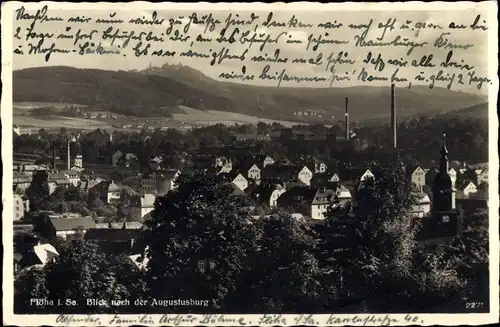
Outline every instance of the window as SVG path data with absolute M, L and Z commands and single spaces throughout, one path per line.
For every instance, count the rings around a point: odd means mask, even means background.
M 211 270 L 215 269 L 215 262 L 211 260 L 209 262 L 209 269 Z
M 450 217 L 448 216 L 443 216 L 442 221 L 446 223 L 450 222 Z
M 204 273 L 206 269 L 205 266 L 205 260 L 199 260 L 198 263 L 198 269 L 203 273 Z

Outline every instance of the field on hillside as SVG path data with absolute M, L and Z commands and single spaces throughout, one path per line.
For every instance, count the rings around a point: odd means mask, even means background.
M 186 114 L 173 114 L 173 119 L 182 122 L 189 124 L 202 125 L 211 125 L 221 123 L 226 125 L 243 124 L 256 124 L 259 122 L 263 122 L 268 124 L 279 123 L 287 127 L 290 127 L 295 125 L 304 124 L 304 123 L 285 121 L 274 120 L 256 117 L 238 113 L 209 110 L 201 110 L 190 108 L 191 107 L 179 106 Z
M 84 108 L 88 106 L 84 105 L 69 103 L 62 103 L 56 102 L 58 103 L 44 102 L 16 102 L 13 104 L 13 108 L 14 112 L 17 110 L 29 110 L 42 107 L 52 107 L 56 109 L 63 109 L 66 107 L 74 106 L 72 107 Z
M 57 116 L 37 117 L 17 115 L 13 115 L 13 124 L 15 124 L 29 127 L 49 129 L 58 129 L 62 127 L 74 129 L 93 130 L 99 128 L 111 129 L 111 125 L 104 122 L 99 121 L 95 120 L 78 118 Z

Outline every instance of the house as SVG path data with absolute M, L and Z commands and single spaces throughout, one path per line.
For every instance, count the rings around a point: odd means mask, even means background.
M 230 166 L 225 165 L 223 166 L 218 167 L 216 168 L 216 172 L 217 176 L 219 174 L 230 173 L 232 170 L 232 165 Z
M 311 180 L 313 176 L 313 172 L 306 166 L 304 165 L 298 172 L 297 179 L 305 184 L 309 186 L 311 184 Z
M 21 196 L 17 194 L 14 194 L 13 199 L 13 205 L 14 203 L 13 212 L 13 220 L 16 221 L 23 219 L 25 212 L 25 211 L 29 211 L 29 202 L 27 201 L 25 202 Z
M 156 171 L 160 169 L 160 166 L 163 161 L 163 158 L 160 156 L 152 156 L 154 157 L 150 157 L 148 161 L 149 167 L 151 171 Z
M 223 156 L 218 156 L 220 157 L 215 157 L 214 162 L 214 166 L 217 167 L 227 167 L 230 171 L 232 168 L 232 160 L 227 158 Z
M 249 183 L 247 179 L 240 173 L 236 172 L 232 172 L 230 173 L 217 175 L 220 181 L 226 182 L 230 182 L 237 186 L 241 191 L 245 191 L 248 187 Z
M 31 183 L 31 178 L 28 174 L 21 172 L 13 172 L 13 188 L 14 190 L 18 189 L 21 192 L 25 192 L 29 187 Z
M 78 171 L 70 170 L 63 170 L 59 172 L 59 173 L 67 179 L 70 183 L 71 184 L 76 187 L 81 183 L 80 177 L 80 173 Z
M 73 161 L 73 165 L 74 167 L 83 168 L 83 156 L 81 154 L 77 154 L 74 158 Z
M 332 183 L 336 183 L 340 182 L 340 178 L 338 174 L 335 172 L 334 171 L 328 179 L 329 182 Z
M 106 182 L 107 187 L 106 188 L 106 202 L 109 203 L 113 201 L 113 200 L 117 200 L 120 199 L 121 195 L 121 190 L 122 190 L 121 186 L 120 186 L 116 184 L 112 181 L 108 182 Z
M 457 195 L 463 198 L 467 198 L 472 195 L 470 194 L 474 194 L 478 193 L 478 189 L 476 185 L 471 181 L 467 180 L 462 180 L 464 181 L 459 182 L 457 188 L 458 193 Z
M 314 172 L 315 174 L 320 173 L 324 173 L 326 172 L 328 168 L 326 164 L 322 161 L 315 159 L 305 159 L 307 160 L 302 160 L 304 165 L 306 165 L 310 171 Z
M 293 186 L 295 187 L 290 187 L 287 191 L 280 195 L 280 196 L 277 200 L 277 206 L 286 210 L 290 213 L 298 213 L 309 216 L 311 213 L 311 200 L 313 197 L 315 192 L 306 186 Z
M 336 194 L 334 190 L 323 188 L 318 188 L 314 194 L 310 205 L 311 209 L 310 214 L 311 219 L 325 219 L 325 215 L 327 212 L 328 207 L 334 203 L 336 196 Z
M 57 174 L 51 174 L 48 178 L 49 194 L 51 194 L 59 187 L 68 187 L 72 184 L 68 178 L 63 174 L 59 173 L 55 173 Z
M 120 199 L 121 195 L 122 188 L 120 185 L 116 184 L 112 181 L 101 181 L 91 189 L 91 191 L 96 193 L 100 199 L 106 203 L 111 203 L 112 201 Z
M 114 153 L 113 154 L 111 159 L 113 167 L 118 165 L 119 158 L 120 159 L 123 157 L 124 153 L 119 150 L 118 150 Z
M 144 194 L 144 196 L 137 195 L 132 197 L 130 202 L 130 206 L 129 206 L 131 214 L 134 220 L 138 221 L 142 221 L 154 210 L 154 206 L 156 198 L 155 194 Z
M 249 163 L 243 163 L 238 169 L 237 167 L 237 171 L 241 173 L 247 180 L 260 181 L 261 177 L 261 170 L 256 164 L 248 162 Z
M 409 175 L 412 184 L 415 188 L 417 191 L 422 192 L 425 185 L 426 175 L 425 171 L 419 166 L 414 166 L 416 167 L 409 167 L 407 168 L 407 172 Z
M 96 223 L 96 228 L 99 229 L 109 228 L 110 229 L 123 229 L 121 228 L 130 229 L 141 229 L 144 223 L 140 222 L 122 222 L 124 223 L 118 222 L 111 222 L 109 223 Z
M 417 217 L 421 218 L 430 215 L 431 211 L 431 202 L 430 197 L 426 193 L 420 192 L 415 192 L 417 193 L 413 193 L 417 199 L 417 203 L 413 205 L 412 209 L 412 213 Z
M 109 132 L 99 128 L 95 130 L 82 136 L 82 139 L 91 140 L 93 140 L 102 143 L 112 142 L 113 138 L 112 134 Z
M 340 184 L 335 185 L 337 186 L 327 188 L 325 187 L 320 187 L 316 188 L 312 198 L 310 206 L 311 206 L 310 217 L 313 219 L 325 219 L 325 216 L 330 205 L 333 205 L 339 207 L 343 207 L 350 201 L 352 197 L 350 192 L 347 188 Z
M 266 166 L 271 165 L 275 163 L 275 160 L 271 157 L 267 155 L 263 154 L 259 154 L 254 156 L 255 162 L 260 169 L 264 169 Z
M 18 136 L 26 134 L 29 135 L 33 134 L 32 133 L 32 129 L 30 128 L 21 127 L 18 125 L 14 125 L 13 128 L 13 133 Z
M 265 184 L 279 184 L 283 185 L 288 183 L 299 182 L 305 185 L 310 185 L 313 174 L 306 166 L 296 166 L 288 162 L 278 162 L 271 165 L 266 166 L 261 172 L 261 178 Z
M 281 186 L 282 185 L 276 184 L 278 185 L 272 185 L 264 187 L 260 190 L 257 196 L 258 200 L 261 204 L 265 204 L 268 208 L 273 208 L 277 206 L 278 200 L 281 195 L 286 192 L 286 189 Z
M 33 267 L 43 267 L 57 258 L 59 255 L 58 251 L 51 244 L 47 243 L 42 244 L 38 239 L 34 239 L 34 241 L 29 241 L 24 244 L 21 248 L 17 248 L 14 255 L 15 261 L 14 271 L 16 272 L 21 269 L 25 269 Z
M 124 167 L 128 167 L 127 168 L 138 164 L 138 158 L 135 154 L 131 153 L 126 153 L 119 158 L 117 162 L 117 165 Z
M 20 172 L 23 172 L 29 175 L 30 176 L 32 176 L 35 172 L 39 170 L 43 170 L 41 166 L 37 165 L 24 164 L 26 165 L 22 165 Z
M 232 138 L 234 142 L 239 143 L 251 143 L 261 141 L 259 142 L 266 141 L 271 141 L 271 139 L 270 135 L 266 134 L 251 133 L 249 134 L 240 134 L 236 133 L 238 134 L 233 134 Z
M 54 237 L 61 237 L 69 240 L 73 239 L 77 239 L 84 236 L 87 230 L 96 227 L 94 220 L 91 218 L 48 218 L 47 221 L 42 222 L 42 225 L 40 230 L 41 236 L 50 239 Z
M 159 172 L 155 172 L 143 174 L 143 176 L 141 179 L 141 193 L 144 194 L 150 193 L 151 194 L 155 194 L 159 196 L 165 195 L 171 190 L 175 189 L 176 185 L 176 180 L 180 175 L 182 171 L 174 169 L 170 169 L 168 170 L 163 170 Z
M 95 178 L 93 179 L 89 179 L 81 182 L 79 186 L 80 192 L 88 195 L 90 191 L 100 184 L 100 183 L 104 181 L 102 178 Z
M 94 228 L 87 231 L 84 237 L 85 240 L 96 242 L 102 251 L 108 254 L 132 254 L 137 247 L 137 244 L 136 240 L 141 236 L 141 230 L 137 229 L 127 229 L 125 224 L 122 228 L 117 229 L 103 228 Z
M 487 167 L 486 169 L 480 169 L 476 170 L 477 181 L 478 185 L 480 185 L 484 183 L 488 183 L 489 179 L 489 175 Z

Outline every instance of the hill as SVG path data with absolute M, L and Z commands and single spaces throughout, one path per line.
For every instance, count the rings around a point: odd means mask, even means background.
M 488 119 L 488 103 L 479 103 L 481 104 L 474 105 L 466 108 L 460 109 L 454 112 L 449 112 L 443 115 L 444 116 L 449 117 L 453 116 L 457 117 L 470 118 L 475 118 Z
M 177 111 L 179 105 L 204 110 L 213 110 L 238 113 L 265 118 L 281 120 L 297 120 L 294 111 L 310 110 L 327 113 L 327 117 L 335 116 L 335 120 L 343 119 L 344 109 L 344 98 L 348 96 L 351 119 L 358 120 L 389 117 L 390 97 L 390 87 L 363 86 L 344 88 L 301 88 L 299 93 L 297 88 L 262 87 L 216 81 L 189 67 L 177 65 L 166 65 L 139 72 L 128 71 L 111 71 L 92 69 L 81 69 L 60 66 L 52 67 L 40 67 L 14 71 L 13 76 L 13 92 L 14 102 L 53 102 L 76 103 L 122 114 L 148 116 L 170 116 Z M 437 88 L 431 90 L 424 86 L 415 86 L 410 89 L 404 88 L 397 88 L 398 117 L 404 117 L 422 114 L 429 115 L 436 115 L 479 104 L 485 101 L 482 97 L 466 93 Z

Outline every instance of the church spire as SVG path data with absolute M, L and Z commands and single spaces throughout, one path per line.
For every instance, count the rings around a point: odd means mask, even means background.
M 442 139 L 442 144 L 440 152 L 441 155 L 440 160 L 440 172 L 448 173 L 449 168 L 448 167 L 448 151 L 446 145 L 446 134 L 443 134 Z

